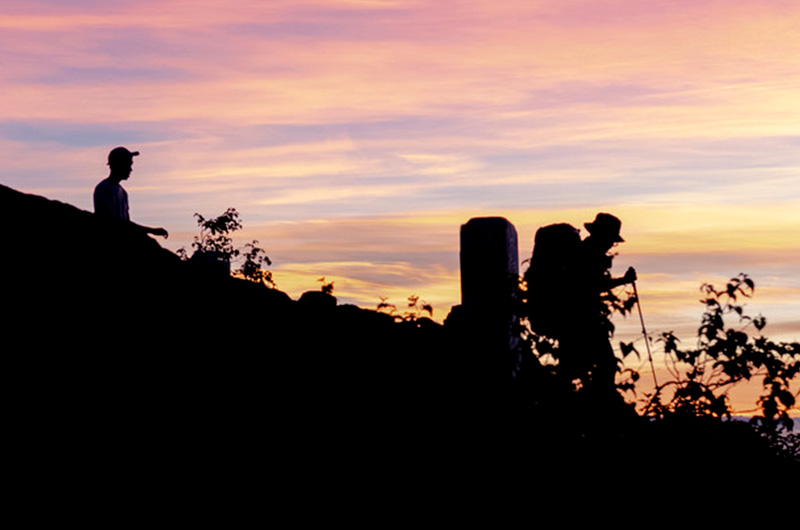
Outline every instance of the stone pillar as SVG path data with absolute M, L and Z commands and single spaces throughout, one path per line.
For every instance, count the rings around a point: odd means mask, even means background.
M 467 312 L 480 311 L 489 312 L 489 306 L 508 306 L 513 284 L 509 284 L 509 277 L 516 281 L 519 274 L 517 233 L 515 228 L 507 219 L 500 217 L 472 218 L 461 227 L 460 242 L 460 260 L 462 305 Z M 490 312 L 496 312 L 497 307 Z
M 472 218 L 461 227 L 460 240 L 461 295 L 462 303 L 458 310 L 463 346 L 475 366 L 477 377 L 491 387 L 508 382 L 510 377 L 509 353 L 517 343 L 514 332 L 513 297 L 518 280 L 519 270 L 517 233 L 514 226 L 503 217 Z

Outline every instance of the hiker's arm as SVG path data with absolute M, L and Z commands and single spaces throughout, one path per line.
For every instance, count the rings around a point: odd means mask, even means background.
M 131 222 L 133 226 L 147 234 L 164 237 L 166 240 L 168 237 L 168 232 L 164 228 L 160 227 L 155 228 L 146 226 Z
M 636 271 L 633 267 L 629 267 L 624 276 L 619 278 L 612 278 L 609 283 L 609 288 L 612 289 L 621 285 L 630 284 L 634 283 L 637 279 L 637 275 Z

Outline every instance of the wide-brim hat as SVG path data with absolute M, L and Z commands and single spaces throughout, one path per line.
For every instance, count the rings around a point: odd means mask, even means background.
M 621 221 L 616 217 L 607 213 L 598 213 L 594 221 L 590 223 L 585 223 L 584 226 L 591 235 L 599 236 L 603 236 L 608 238 L 615 242 L 624 242 L 624 239 L 620 236 L 621 226 Z

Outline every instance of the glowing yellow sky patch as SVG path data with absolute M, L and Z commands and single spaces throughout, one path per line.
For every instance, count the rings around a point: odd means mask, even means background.
M 800 249 L 800 239 L 793 239 L 790 234 L 800 228 L 800 202 L 753 205 L 752 206 L 712 204 L 704 205 L 687 205 L 679 203 L 653 206 L 641 205 L 630 207 L 621 206 L 618 210 L 630 232 L 629 241 L 636 243 L 636 251 L 669 254 L 679 252 L 719 252 L 740 250 L 746 248 L 753 252 L 765 250 Z
M 459 296 L 459 285 L 452 282 L 452 275 L 443 271 L 422 271 L 407 262 L 383 263 L 379 264 L 363 262 L 320 262 L 311 264 L 296 263 L 274 268 L 274 278 L 280 289 L 288 293 L 297 299 L 305 291 L 319 290 L 323 282 L 317 281 L 324 277 L 325 283 L 334 282 L 334 295 L 341 298 L 343 302 L 352 303 L 368 309 L 375 309 L 382 298 L 400 307 L 405 303 L 409 296 L 417 295 L 436 308 L 434 316 L 440 322 L 449 311 L 449 305 L 454 298 Z M 366 280 L 371 274 L 383 277 L 396 277 L 396 282 Z
M 493 212 L 455 212 L 421 212 L 414 215 L 316 221 L 312 223 L 281 223 L 268 230 L 263 239 L 284 250 L 285 264 L 275 269 L 290 278 L 286 285 L 298 296 L 302 290 L 314 289 L 308 280 L 316 275 L 336 280 L 338 296 L 365 307 L 372 307 L 377 296 L 390 296 L 394 303 L 412 294 L 419 294 L 435 306 L 437 319 L 442 319 L 460 299 L 459 277 L 457 268 L 458 242 L 458 227 L 472 217 Z M 662 271 L 676 253 L 682 262 L 698 261 L 697 273 L 686 276 L 645 269 L 640 271 L 639 285 L 652 331 L 676 331 L 691 339 L 698 324 L 701 311 L 699 286 L 704 282 L 711 282 L 721 289 L 728 278 L 701 272 L 704 257 L 710 252 L 741 252 L 744 247 L 753 252 L 765 253 L 764 260 L 775 265 L 782 259 L 792 266 L 792 245 L 779 239 L 773 241 L 763 237 L 756 244 L 764 247 L 756 249 L 733 240 L 717 241 L 717 234 L 726 234 L 724 222 L 716 221 L 699 226 L 691 222 L 692 209 L 675 207 L 666 218 L 643 215 L 649 207 L 623 206 L 609 209 L 624 219 L 623 232 L 628 241 L 619 247 L 620 255 L 616 260 L 619 270 L 645 256 L 660 256 Z M 570 222 L 579 227 L 593 218 L 595 211 L 586 209 L 554 211 L 523 211 L 503 212 L 517 227 L 520 237 L 519 243 L 520 261 L 529 258 L 533 233 L 540 226 L 554 222 Z M 743 302 L 762 313 L 764 308 L 791 307 L 800 301 L 800 287 L 765 284 L 756 276 L 756 298 Z M 320 255 L 330 256 L 341 254 L 343 247 L 377 259 L 369 262 L 317 261 L 303 264 L 294 261 Z M 785 209 L 775 208 L 770 216 L 743 217 L 740 223 L 742 230 L 757 221 L 765 227 L 785 221 L 785 215 L 794 210 L 788 205 Z M 450 253 L 450 267 L 437 270 L 419 261 L 427 249 Z M 784 340 L 800 332 L 800 319 L 794 325 L 779 321 L 775 328 Z M 638 323 L 629 319 L 619 323 L 620 339 L 639 334 Z M 704 213 L 710 221 L 719 220 L 726 207 L 718 206 Z M 392 261 L 391 256 L 416 256 L 412 261 Z M 372 274 L 380 274 L 381 279 L 364 280 Z M 712 250 L 703 245 L 708 242 L 718 242 Z M 687 234 L 698 241 L 696 245 L 687 240 Z M 674 226 L 665 223 L 676 219 Z

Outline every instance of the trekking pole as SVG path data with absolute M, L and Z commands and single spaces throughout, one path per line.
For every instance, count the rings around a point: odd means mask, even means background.
M 653 375 L 654 383 L 657 390 L 658 384 L 652 356 L 651 351 L 649 344 L 649 338 L 646 329 L 642 311 L 640 299 L 638 293 L 636 282 L 632 282 L 639 315 L 642 328 L 642 332 L 644 337 L 649 361 Z

